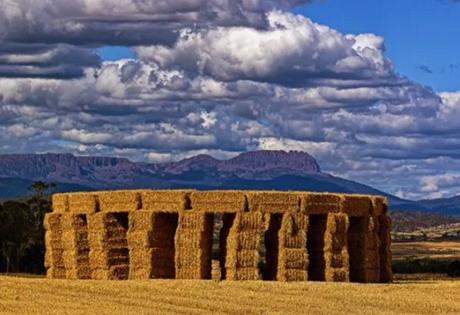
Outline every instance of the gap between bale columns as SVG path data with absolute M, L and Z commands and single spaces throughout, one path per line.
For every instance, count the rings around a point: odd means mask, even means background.
M 44 218 L 45 238 L 45 245 L 46 249 L 45 256 L 45 267 L 47 271 L 47 277 L 51 279 L 62 279 L 66 278 L 66 271 L 63 254 L 64 250 L 62 242 L 62 238 L 63 230 L 61 222 L 62 214 L 60 213 L 47 213 Z
M 365 283 L 378 281 L 380 276 L 378 267 L 380 266 L 378 246 L 379 241 L 378 240 L 375 233 L 375 225 L 371 216 L 364 217 L 350 217 L 350 226 L 348 234 L 348 244 L 350 255 L 350 280 L 353 282 L 361 282 Z
M 327 224 L 327 214 L 317 214 L 309 216 L 309 223 L 307 231 L 307 250 L 309 259 L 308 272 L 308 279 L 314 281 L 325 281 L 325 239 Z
M 175 237 L 175 275 L 177 279 L 211 279 L 212 238 L 213 226 L 213 215 L 203 212 L 186 211 L 179 215 L 179 220 L 177 230 Z
M 265 261 L 262 260 L 261 264 L 261 271 L 263 280 L 268 280 L 272 281 L 277 280 L 278 261 L 279 255 L 279 232 L 281 227 L 282 221 L 282 213 L 272 213 L 270 214 L 265 214 L 266 220 L 268 220 L 268 226 L 264 234 L 264 250 L 262 250 L 262 258 L 265 258 Z
M 283 216 L 281 226 L 278 235 L 279 243 L 277 271 L 277 281 L 307 281 L 308 277 L 307 229 L 308 227 L 308 216 L 303 213 L 285 213 Z

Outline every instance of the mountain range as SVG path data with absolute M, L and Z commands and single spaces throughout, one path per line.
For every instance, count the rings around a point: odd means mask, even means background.
M 0 198 L 22 197 L 29 193 L 28 188 L 33 181 L 40 180 L 57 183 L 57 191 L 85 191 L 106 189 L 153 188 L 235 189 L 262 189 L 322 191 L 352 193 L 378 194 L 387 196 L 392 210 L 407 210 L 433 212 L 460 216 L 460 196 L 444 199 L 412 201 L 399 198 L 366 185 L 330 175 L 321 171 L 319 163 L 308 153 L 296 151 L 254 151 L 244 153 L 227 160 L 219 160 L 207 155 L 199 155 L 176 162 L 162 163 L 137 163 L 124 158 L 106 157 L 76 156 L 69 154 L 22 154 L 0 155 Z

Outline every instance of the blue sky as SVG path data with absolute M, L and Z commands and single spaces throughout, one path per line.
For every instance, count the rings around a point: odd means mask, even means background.
M 460 29 L 460 4 L 454 5 L 448 0 L 399 0 L 395 1 L 381 0 L 320 0 L 315 3 L 297 8 L 295 12 L 299 13 L 311 18 L 313 21 L 327 25 L 345 33 L 360 33 L 371 32 L 384 37 L 388 56 L 394 63 L 397 71 L 413 80 L 430 86 L 437 91 L 455 91 L 460 89 Z

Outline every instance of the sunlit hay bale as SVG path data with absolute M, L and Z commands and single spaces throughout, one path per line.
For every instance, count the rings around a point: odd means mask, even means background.
M 62 225 L 62 213 L 47 213 L 44 218 L 45 238 L 45 246 L 46 250 L 45 255 L 45 267 L 47 270 L 47 277 L 52 279 L 55 278 L 65 278 L 65 273 L 64 250 L 64 246 L 62 243 L 62 236 L 63 232 Z
M 233 268 L 227 270 L 227 279 L 230 280 L 253 281 L 256 280 L 260 280 L 260 276 L 258 268 Z
M 311 192 L 301 194 L 301 211 L 311 215 L 314 214 L 320 214 L 337 213 L 341 211 L 341 205 L 342 195 L 329 193 L 309 193 Z
M 301 211 L 300 210 L 300 194 L 295 192 L 288 192 L 263 191 L 259 192 L 247 192 L 246 194 L 250 211 L 270 213 L 297 212 Z
M 280 229 L 278 233 L 278 239 L 279 243 L 278 248 L 277 280 L 282 281 L 303 281 L 307 280 L 308 261 L 307 240 L 308 216 L 303 213 L 285 213 L 283 216 Z M 305 272 L 290 272 L 290 270 L 299 270 Z M 298 278 L 294 278 L 294 274 L 298 276 Z
M 106 279 L 107 281 L 110 277 L 108 259 L 108 251 L 106 231 L 106 224 L 108 213 L 96 213 L 88 216 L 88 226 L 89 230 L 88 237 L 90 247 L 89 256 L 90 267 L 92 276 L 90 277 L 93 279 L 102 280 Z
M 193 190 L 145 190 L 140 192 L 140 194 L 142 205 L 142 210 L 148 211 L 165 212 L 181 212 L 185 210 L 190 209 L 190 195 Z
M 212 260 L 211 266 L 212 265 L 211 279 L 214 281 L 218 282 L 222 280 L 222 278 L 220 262 L 219 260 Z
M 178 279 L 211 279 L 211 264 L 212 242 L 213 219 L 212 215 L 201 212 L 190 211 L 190 212 L 181 213 L 179 217 L 177 231 L 175 235 L 175 274 Z
M 211 212 L 241 212 L 246 210 L 247 206 L 247 202 L 245 194 L 243 191 L 195 191 L 190 194 L 191 206 L 194 211 Z
M 325 281 L 328 282 L 348 282 L 349 280 L 349 273 L 348 268 L 326 268 L 325 273 Z
M 262 213 L 250 212 L 244 212 L 242 213 L 237 213 L 235 217 L 227 239 L 226 250 L 225 269 L 226 267 L 226 279 L 231 280 L 256 280 L 260 278 L 258 266 L 259 258 L 260 258 L 259 249 L 261 238 L 261 233 L 264 227 L 264 217 Z M 252 271 L 247 271 L 251 269 L 255 269 Z M 239 272 L 240 269 L 245 271 Z
M 98 211 L 98 203 L 97 196 L 93 193 L 67 193 L 68 199 L 68 211 L 75 213 L 85 213 L 89 214 L 94 213 Z
M 52 204 L 53 212 L 58 213 L 62 213 L 67 212 L 69 211 L 69 207 L 68 194 L 53 194 L 51 200 L 52 198 Z
M 349 216 L 361 217 L 362 216 L 368 216 L 371 214 L 372 206 L 372 202 L 370 197 L 366 195 L 354 195 L 344 194 L 342 200 L 342 209 L 341 211 L 345 213 Z
M 121 190 L 119 191 L 113 191 L 97 192 L 97 197 L 99 201 L 99 210 L 105 212 L 126 212 L 140 210 L 142 206 L 142 202 L 140 192 L 139 190 Z
M 384 283 L 388 283 L 393 281 L 393 274 L 391 266 L 392 262 L 391 241 L 391 219 L 388 215 L 383 215 L 378 217 L 379 225 L 379 237 L 381 246 L 379 251 L 380 257 L 380 282 Z

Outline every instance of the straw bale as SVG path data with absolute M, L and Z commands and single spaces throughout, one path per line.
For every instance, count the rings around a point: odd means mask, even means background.
M 96 280 L 111 280 L 111 274 L 110 270 L 106 269 L 92 268 L 91 271 L 91 279 Z
M 190 208 L 190 202 L 189 198 L 190 194 L 193 190 L 145 190 L 140 192 L 142 203 L 142 210 L 160 212 L 181 212 Z
M 179 215 L 179 219 L 178 226 L 182 229 L 202 230 L 202 232 L 206 228 L 205 224 L 207 219 L 207 214 L 198 212 L 191 211 L 193 212 L 186 212 Z
M 388 205 L 388 201 L 386 197 L 380 196 L 370 196 L 370 198 L 372 202 L 372 206 L 371 215 L 373 216 L 377 216 L 384 215 L 387 213 Z
M 300 212 L 300 193 L 291 192 L 261 191 L 263 192 L 247 192 L 246 194 L 248 201 L 249 210 L 257 212 L 273 213 L 296 212 Z
M 66 272 L 65 268 L 54 267 L 50 267 L 47 271 L 47 278 L 52 279 L 65 279 L 66 277 Z
M 85 213 L 89 214 L 94 213 L 98 211 L 98 203 L 97 196 L 93 193 L 67 193 L 68 199 L 68 211 L 75 213 Z
M 205 274 L 202 269 L 203 268 L 197 267 L 191 267 L 185 268 L 186 267 L 177 269 L 177 267 L 175 273 L 176 279 L 197 279 L 195 280 L 201 279 L 205 279 Z
M 144 231 L 152 229 L 154 217 L 155 217 L 155 213 L 150 211 L 149 211 L 137 210 L 139 211 L 135 211 L 129 212 L 129 229 L 130 233 L 137 232 L 144 232 Z
M 52 206 L 54 214 L 55 213 L 62 213 L 67 212 L 69 211 L 68 194 L 53 194 L 51 198 L 52 202 Z
M 282 267 L 288 269 L 308 269 L 308 255 L 306 249 L 300 248 L 302 249 L 288 249 L 280 250 L 279 254 L 279 258 L 278 267 Z
M 256 280 L 260 280 L 260 276 L 258 268 L 227 268 L 227 272 L 226 272 L 228 281 L 229 280 L 238 280 L 247 281 Z
M 352 282 L 369 283 L 374 283 L 379 282 L 379 279 L 380 273 L 379 269 L 373 269 L 364 268 L 360 269 L 352 269 L 350 270 L 351 280 Z
M 142 205 L 140 194 L 139 190 L 122 190 L 118 191 L 98 192 L 97 195 L 99 202 L 100 211 L 107 212 L 120 212 L 135 211 L 140 209 Z
M 247 206 L 247 202 L 245 194 L 243 191 L 195 191 L 190 194 L 191 205 L 192 209 L 196 211 L 211 212 L 241 212 L 246 210 Z
M 259 248 L 261 237 L 259 231 L 255 230 L 251 230 L 247 231 L 243 231 L 236 234 L 234 247 L 235 245 L 237 250 L 246 249 L 258 250 Z M 231 235 L 233 231 L 230 231 L 230 235 L 228 239 L 231 241 L 232 239 Z M 232 247 L 230 246 L 232 245 L 228 244 L 228 248 Z
M 349 268 L 327 268 L 325 271 L 325 281 L 328 282 L 349 282 L 350 280 L 350 275 L 348 269 Z
M 328 252 L 324 253 L 325 263 L 328 268 L 344 268 L 348 266 L 349 264 L 349 255 L 347 250 L 343 250 L 340 252 L 336 253 L 332 253 Z
M 340 213 L 334 214 L 330 213 L 332 214 L 328 214 L 327 218 L 326 229 L 329 233 L 334 234 L 345 233 L 348 231 L 349 225 L 349 219 L 347 215 L 345 214 Z
M 277 276 L 277 280 L 280 281 L 290 282 L 299 281 L 307 281 L 308 279 L 308 273 L 306 270 L 300 269 L 288 269 L 284 270 L 279 270 Z
M 128 279 L 131 280 L 141 280 L 150 279 L 151 277 L 152 270 L 151 267 L 144 267 L 144 266 L 133 268 L 130 266 L 129 274 Z
M 44 226 L 45 230 L 49 231 L 53 231 L 60 230 L 61 228 L 61 218 L 62 214 L 60 213 L 46 213 L 44 219 Z
M 236 222 L 236 226 L 237 226 L 239 231 L 250 230 L 255 230 L 259 231 L 263 228 L 265 216 L 262 212 L 250 212 L 246 213 L 240 213 L 235 216 L 239 218 Z
M 345 233 L 326 233 L 325 236 L 324 247 L 324 251 L 327 252 L 336 252 L 340 251 L 347 246 L 347 234 Z
M 221 270 L 220 261 L 218 260 L 212 260 L 211 266 L 212 264 L 212 270 L 211 277 L 213 281 L 221 281 L 222 279 L 222 274 Z
M 341 201 L 342 197 L 338 194 L 324 193 L 303 193 L 301 200 L 301 210 L 308 214 L 318 214 L 337 213 L 341 211 Z
M 342 204 L 342 211 L 348 215 L 351 216 L 359 217 L 363 216 L 367 216 L 371 214 L 372 206 L 372 202 L 369 196 L 365 195 L 350 195 L 346 194 L 348 195 L 343 195 Z
M 89 266 L 85 266 L 83 267 L 68 269 L 66 271 L 66 278 L 69 279 L 75 280 L 80 279 L 80 280 L 85 279 L 91 279 L 92 274 L 91 270 Z
M 392 264 L 391 239 L 391 219 L 388 215 L 383 215 L 378 217 L 379 225 L 379 238 L 381 245 L 379 250 L 380 258 L 380 282 L 388 283 L 393 281 L 393 275 L 391 266 Z
M 234 267 L 238 268 L 243 267 L 257 267 L 259 260 L 259 252 L 256 250 L 239 250 L 235 252 L 234 251 L 234 255 L 227 255 L 225 263 L 225 266 L 229 268 L 234 268 Z

